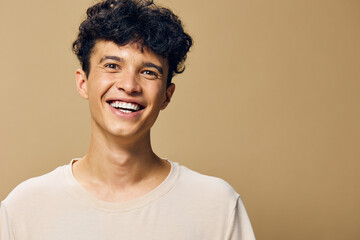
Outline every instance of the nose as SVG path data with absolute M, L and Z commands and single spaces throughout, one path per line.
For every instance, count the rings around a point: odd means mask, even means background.
M 116 87 L 121 91 L 123 91 L 127 93 L 127 94 L 140 93 L 141 91 L 141 86 L 139 85 L 138 78 L 137 74 L 134 72 L 124 72 L 121 77 L 120 76 L 116 83 Z

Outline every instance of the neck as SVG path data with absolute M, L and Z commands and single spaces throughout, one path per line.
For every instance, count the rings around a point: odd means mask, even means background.
M 139 188 L 144 190 L 137 191 L 137 195 L 141 195 L 141 192 L 146 192 L 153 189 L 165 179 L 170 169 L 169 164 L 157 156 L 152 150 L 150 140 L 150 132 L 145 133 L 142 137 L 135 139 L 123 138 L 116 136 L 112 136 L 101 134 L 92 131 L 90 141 L 89 150 L 85 157 L 76 163 L 73 167 L 74 177 L 86 188 L 92 188 L 97 185 L 100 188 L 107 188 L 111 192 L 125 192 L 129 189 Z

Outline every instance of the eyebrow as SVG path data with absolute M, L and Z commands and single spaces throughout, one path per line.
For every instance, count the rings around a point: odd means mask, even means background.
M 161 73 L 159 74 L 163 74 L 163 68 L 157 65 L 150 62 L 147 62 L 143 63 L 143 66 L 147 67 L 151 67 L 156 69 Z
M 123 62 L 123 59 L 117 56 L 104 56 L 100 59 L 99 63 L 101 63 L 106 60 L 111 59 L 109 60 L 114 60 L 119 62 Z
M 101 63 L 105 61 L 106 60 L 114 60 L 119 62 L 123 62 L 125 60 L 122 58 L 117 56 L 107 55 L 105 56 L 104 56 L 100 59 L 99 63 Z M 143 62 L 143 66 L 146 67 L 151 67 L 156 69 L 161 73 L 159 74 L 163 74 L 164 71 L 162 67 L 150 62 Z

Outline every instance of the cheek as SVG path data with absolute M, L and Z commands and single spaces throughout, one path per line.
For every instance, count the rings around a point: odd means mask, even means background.
M 155 102 L 159 104 L 161 104 L 166 98 L 165 89 L 159 88 L 154 88 L 152 91 L 152 96 Z
M 88 84 L 88 91 L 90 96 L 88 97 L 93 98 L 98 98 L 103 96 L 111 87 L 114 83 L 114 80 L 111 78 L 107 77 L 103 77 L 99 76 L 100 77 L 95 77 L 91 79 L 89 79 Z
M 145 89 L 150 94 L 157 97 L 157 98 L 161 98 L 165 95 L 166 89 L 166 85 L 161 82 L 149 82 L 143 85 L 145 91 Z

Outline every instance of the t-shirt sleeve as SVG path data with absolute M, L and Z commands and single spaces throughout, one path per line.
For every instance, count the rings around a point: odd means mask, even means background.
M 0 209 L 0 239 L 3 240 L 14 240 L 14 239 L 11 228 L 7 211 L 4 204 L 2 203 L 1 202 Z
M 226 240 L 255 240 L 255 236 L 248 216 L 245 208 L 241 200 L 240 196 L 239 196 L 235 207 L 233 211 L 232 217 L 230 221 L 229 228 L 228 228 Z

